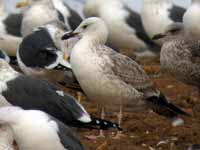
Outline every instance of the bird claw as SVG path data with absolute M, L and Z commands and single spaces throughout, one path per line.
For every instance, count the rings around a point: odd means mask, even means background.
M 116 135 L 117 136 L 112 137 L 112 139 L 118 140 L 125 137 L 127 135 L 124 134 L 120 131 L 118 131 Z

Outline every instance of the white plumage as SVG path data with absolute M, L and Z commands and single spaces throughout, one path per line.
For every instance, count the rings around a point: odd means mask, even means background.
M 45 113 L 41 111 L 35 110 L 24 110 L 18 107 L 2 107 L 4 108 L 0 108 L 0 124 L 5 124 L 10 126 L 12 130 L 14 138 L 15 139 L 20 150 L 26 150 L 30 149 L 31 150 L 35 149 L 40 150 L 63 150 L 67 149 L 74 150 L 82 150 L 83 148 L 80 142 L 79 141 L 73 134 L 67 126 L 66 125 L 64 130 L 68 132 L 63 132 L 63 124 L 60 123 L 53 119 Z M 62 138 L 61 134 L 66 134 L 66 139 Z M 62 128 L 61 130 L 61 126 L 62 124 Z
M 200 24 L 199 26 L 200 22 L 200 1 L 198 0 L 193 0 L 192 3 L 193 4 L 189 7 L 184 15 L 183 20 L 184 25 L 192 34 L 197 36 L 200 37 Z

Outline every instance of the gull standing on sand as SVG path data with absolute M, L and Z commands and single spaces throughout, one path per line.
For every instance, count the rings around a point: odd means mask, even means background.
M 154 85 L 140 65 L 128 57 L 121 54 L 106 46 L 105 45 L 106 39 L 107 41 L 108 31 L 107 27 L 105 23 L 102 19 L 96 17 L 92 17 L 85 20 L 78 26 L 76 30 L 67 33 L 63 35 L 62 39 L 64 40 L 74 36 L 81 38 L 78 42 L 74 47 L 71 52 L 70 61 L 73 71 L 83 90 L 90 99 L 98 103 L 104 107 L 111 106 L 111 107 L 118 106 L 120 107 L 120 112 L 118 118 L 118 123 L 121 124 L 122 114 L 122 105 L 124 104 L 133 105 L 132 110 L 137 109 L 138 105 L 146 105 L 157 113 L 171 119 L 172 123 L 174 126 L 178 124 L 183 123 L 182 119 L 178 117 L 178 114 L 186 115 L 186 113 L 168 101 L 162 93 L 154 87 Z M 120 132 L 118 132 L 116 138 L 120 136 Z M 102 111 L 102 118 L 104 115 L 104 111 Z
M 37 110 L 25 110 L 18 107 L 8 106 L 10 107 L 4 107 L 0 108 L 0 124 L 11 128 L 12 133 L 15 140 L 20 150 L 75 150 L 83 150 L 84 148 L 80 141 L 69 127 L 65 125 L 61 122 L 45 113 L 41 111 Z
M 154 35 L 164 32 L 167 26 L 174 22 L 182 22 L 182 19 L 186 9 L 181 7 L 174 4 L 173 4 L 172 0 L 143 0 L 143 6 L 141 12 L 142 22 L 146 32 L 151 39 Z M 162 44 L 161 42 L 160 44 Z
M 120 51 L 125 54 L 127 54 L 123 52 L 128 52 L 127 55 L 130 56 L 132 55 L 134 51 L 136 51 L 140 52 L 143 50 L 151 49 L 153 51 L 159 50 L 159 46 L 158 48 L 147 35 L 143 27 L 141 19 L 140 14 L 139 14 L 133 10 L 130 9 L 125 3 L 120 0 L 87 0 L 85 5 L 84 8 L 84 15 L 87 17 L 99 17 L 103 19 L 107 25 L 109 30 L 108 40 L 106 44 L 107 44 L 114 49 Z
M 200 89 L 200 53 L 199 49 L 200 45 L 200 41 L 187 30 L 182 23 L 176 23 L 171 25 L 167 28 L 165 33 L 162 33 L 154 36 L 153 40 L 160 40 L 164 41 L 164 43 L 162 47 L 160 56 L 161 68 L 164 72 L 170 73 L 172 75 L 177 79 L 187 84 L 195 85 L 196 86 Z
M 29 34 L 36 28 L 51 21 L 57 20 L 62 21 L 66 25 L 68 29 L 75 29 L 79 24 L 82 20 L 82 18 L 73 10 L 65 4 L 64 4 L 63 0 L 25 0 L 17 4 L 17 7 L 22 7 L 27 6 L 26 10 L 24 11 L 23 16 L 21 31 L 23 37 Z
M 200 21 L 200 0 L 192 0 L 192 5 L 188 8 L 183 17 L 183 21 L 184 25 L 187 29 L 187 30 L 191 30 L 190 31 L 193 35 L 198 36 L 199 39 L 200 37 L 200 25 L 199 27 Z

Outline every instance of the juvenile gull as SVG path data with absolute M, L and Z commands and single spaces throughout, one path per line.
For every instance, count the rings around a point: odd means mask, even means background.
M 87 1 L 84 7 L 84 13 L 86 17 L 99 17 L 103 19 L 106 23 L 108 27 L 109 31 L 108 40 L 107 44 L 114 49 L 119 51 L 122 50 L 127 50 L 131 51 L 132 50 L 137 51 L 146 50 L 149 48 L 155 51 L 155 50 L 159 49 L 149 38 L 145 32 L 144 28 L 143 27 L 140 15 L 136 12 L 132 10 L 120 0 L 87 0 Z
M 59 20 L 65 23 L 68 29 L 73 29 L 77 27 L 78 25 L 82 20 L 82 18 L 73 10 L 65 4 L 64 4 L 62 0 L 26 0 L 19 3 L 18 3 L 17 7 L 21 7 L 28 6 L 25 11 L 24 10 L 23 17 L 21 31 L 22 35 L 25 36 L 31 33 L 34 29 L 35 28 L 40 26 L 48 22 L 55 20 Z
M 24 109 L 35 109 L 43 111 L 51 115 L 68 125 L 73 126 L 84 128 L 101 128 L 105 129 L 110 128 L 117 128 L 118 130 L 118 125 L 112 123 L 108 121 L 95 118 L 91 118 L 89 114 L 86 111 L 81 104 L 79 104 L 75 98 L 65 93 L 49 82 L 48 81 L 27 76 L 20 74 L 11 68 L 5 61 L 0 59 L 0 106 L 14 105 L 22 107 Z M 106 122 L 107 126 L 103 126 L 101 125 Z
M 200 37 L 200 25 L 199 27 L 200 21 L 200 0 L 192 0 L 192 5 L 188 8 L 183 17 L 183 22 L 185 27 L 189 30 L 190 30 L 190 32 L 196 36 L 198 36 L 199 39 Z
M 134 61 L 128 57 L 116 52 L 112 49 L 104 45 L 107 39 L 108 34 L 108 30 L 106 24 L 102 19 L 96 17 L 92 17 L 85 20 L 81 23 L 77 29 L 70 33 L 69 32 L 63 35 L 62 40 L 67 39 L 73 36 L 77 36 L 81 39 L 74 47 L 71 52 L 70 61 L 73 71 L 82 88 L 86 94 L 91 100 L 95 101 L 104 107 L 110 106 L 112 107 L 116 106 L 120 106 L 120 111 L 118 121 L 120 125 L 122 117 L 122 104 L 135 105 L 131 108 L 136 110 L 139 105 L 146 105 L 155 111 L 155 112 L 171 119 L 173 125 L 176 125 L 177 121 L 180 123 L 179 121 L 183 122 L 183 120 L 177 116 L 180 114 L 186 115 L 186 113 L 168 101 L 160 91 L 155 88 L 152 82 L 147 75 L 143 69 Z M 120 136 L 119 131 L 116 137 Z
M 171 25 L 167 28 L 166 33 L 162 33 L 155 36 L 154 37 L 155 40 L 160 40 L 165 41 L 162 47 L 160 56 L 161 68 L 164 72 L 168 72 L 169 73 L 179 80 L 184 82 L 188 84 L 194 85 L 200 88 L 200 50 L 199 52 L 200 41 L 193 36 L 191 34 L 188 30 L 184 29 L 184 25 L 180 23 L 176 23 Z
M 157 34 L 162 33 L 164 32 L 167 26 L 174 22 L 182 22 L 182 18 L 186 10 L 180 6 L 177 6 L 173 4 L 172 0 L 144 0 L 143 2 L 143 6 L 141 12 L 142 22 L 144 26 L 145 30 L 150 38 Z
M 83 150 L 84 148 L 80 141 L 72 131 L 71 129 L 56 119 L 41 111 L 37 110 L 26 110 L 19 108 L 21 107 L 15 107 L 11 106 L 9 107 L 4 107 L 0 108 L 0 124 L 10 127 L 13 134 L 13 138 L 16 140 L 17 146 L 18 146 L 20 150 L 29 150 L 27 149 L 34 150 L 32 149 L 43 150 Z

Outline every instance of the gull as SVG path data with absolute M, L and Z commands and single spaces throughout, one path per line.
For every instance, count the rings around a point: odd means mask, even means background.
M 11 13 L 13 14 L 8 13 L 5 9 L 5 2 L 2 0 L 0 2 L 0 37 L 2 37 L 2 39 L 0 41 L 0 49 L 4 50 L 9 56 L 16 56 L 16 51 L 18 47 L 22 40 L 22 39 L 20 36 L 20 29 L 22 18 L 22 14 L 20 13 Z
M 23 37 L 29 34 L 36 28 L 51 21 L 57 20 L 61 21 L 66 24 L 67 28 L 69 29 L 73 29 L 77 27 L 78 25 L 82 20 L 82 18 L 73 10 L 69 7 L 63 3 L 63 0 L 24 0 L 17 4 L 17 7 L 23 7 L 27 6 L 24 12 L 23 13 L 23 17 L 22 21 L 21 32 Z
M 162 71 L 170 74 L 177 79 L 187 84 L 193 85 L 198 87 L 199 89 L 200 85 L 199 83 L 200 79 L 200 55 L 199 51 L 200 41 L 196 37 L 192 35 L 190 31 L 186 29 L 182 23 L 174 23 L 176 24 L 169 25 L 165 32 L 154 36 L 153 40 L 160 40 L 164 41 L 164 43 L 162 47 L 160 57 L 161 67 Z
M 190 30 L 190 32 L 196 36 L 200 37 L 200 29 L 199 25 L 200 21 L 200 1 L 198 0 L 192 0 L 192 5 L 188 8 L 183 17 L 183 22 L 185 27 L 189 30 Z
M 163 33 L 169 24 L 176 22 L 182 22 L 183 18 L 183 16 L 186 10 L 180 6 L 173 4 L 172 0 L 144 0 L 143 2 L 143 6 L 141 12 L 142 22 L 145 30 L 149 37 L 151 38 L 155 35 L 161 33 Z M 157 44 L 161 44 L 163 43 L 159 43 Z
M 17 57 L 18 63 L 21 69 L 25 74 L 35 76 L 39 75 L 41 76 L 45 74 L 45 70 L 54 70 L 52 69 L 66 70 L 71 68 L 70 64 L 64 59 L 64 53 L 61 49 L 62 45 L 61 36 L 63 33 L 67 31 L 66 26 L 60 22 L 54 21 L 46 24 L 36 29 L 35 31 L 23 38 L 23 40 L 20 45 L 17 51 Z
M 127 105 L 133 104 L 132 109 L 137 109 L 141 105 L 147 106 L 153 110 L 157 113 L 171 119 L 173 125 L 175 126 L 181 123 L 184 123 L 182 119 L 178 117 L 178 114 L 186 115 L 186 113 L 168 101 L 165 97 L 154 85 L 140 65 L 128 57 L 121 54 L 106 46 L 105 45 L 106 39 L 107 41 L 108 31 L 107 27 L 105 23 L 101 18 L 96 17 L 92 17 L 83 21 L 74 31 L 64 34 L 62 38 L 64 40 L 74 36 L 76 36 L 80 39 L 77 43 L 73 48 L 70 57 L 70 62 L 74 73 L 77 79 L 83 90 L 90 100 L 96 102 L 104 107 L 111 106 L 109 107 L 119 106 L 120 110 L 118 120 L 119 126 L 122 118 L 122 106 L 126 104 Z M 118 132 L 116 139 L 120 136 L 121 132 Z M 102 111 L 102 118 L 104 115 L 104 111 Z
M 108 27 L 109 31 L 108 40 L 106 44 L 114 49 L 120 51 L 120 49 L 122 53 L 126 51 L 131 54 L 136 51 L 140 52 L 143 50 L 151 49 L 152 51 L 159 50 L 159 46 L 158 48 L 147 35 L 143 27 L 141 19 L 140 14 L 129 8 L 125 3 L 120 0 L 87 0 L 85 5 L 84 8 L 84 15 L 87 17 L 99 17 L 103 19 Z
M 10 106 L 8 107 L 1 107 L 0 110 L 0 124 L 1 124 L 5 126 L 10 127 L 14 138 L 20 150 L 28 150 L 26 149 L 34 150 L 32 149 L 42 150 L 46 149 L 51 150 L 49 149 L 56 150 L 83 150 L 84 148 L 80 141 L 70 128 L 61 122 L 45 113 L 41 111 L 37 110 L 25 110 L 19 107 Z M 1 143 L 2 146 L 5 143 Z

